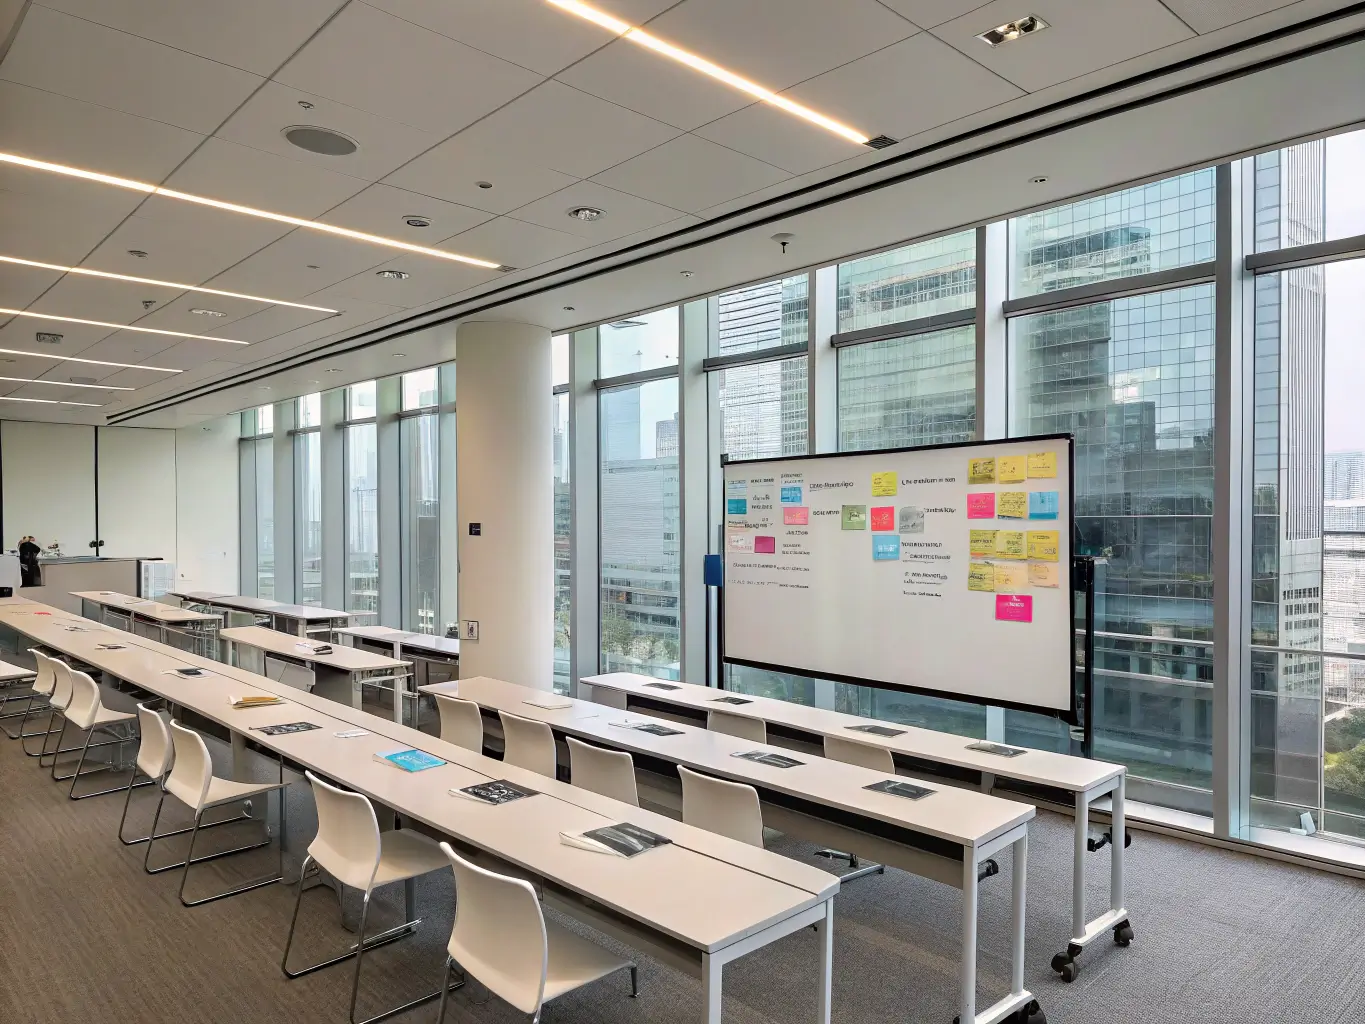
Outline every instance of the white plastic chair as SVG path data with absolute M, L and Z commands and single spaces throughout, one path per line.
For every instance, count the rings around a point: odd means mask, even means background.
M 763 847 L 763 823 L 758 794 L 754 787 L 711 777 L 679 765 L 678 770 L 682 783 L 682 812 L 684 823 L 758 847 Z
M 86 735 L 75 770 L 70 774 L 71 786 L 68 797 L 75 800 L 122 791 L 125 787 L 120 785 L 76 795 L 76 788 L 80 777 L 117 767 L 112 763 L 99 766 L 83 773 L 84 763 L 93 738 L 98 731 L 114 737 L 114 741 L 120 745 L 137 737 L 132 727 L 137 718 L 136 714 L 108 709 L 103 707 L 98 684 L 85 672 L 68 669 L 72 687 L 72 698 L 65 713 L 68 722 L 79 730 L 84 730 Z M 115 727 L 127 727 L 126 733 L 121 736 L 114 732 Z
M 17 671 L 24 674 L 11 677 L 0 683 L 0 716 L 0 721 L 25 717 L 27 707 L 31 705 L 36 695 L 33 690 L 33 676 L 37 673 L 30 673 L 26 670 L 0 661 L 0 669 Z M 26 700 L 30 703 L 25 706 L 25 711 L 4 711 L 11 700 Z M 27 692 L 16 694 L 11 692 L 13 688 L 27 683 Z M 5 732 L 13 739 L 18 737 L 17 733 Z
M 551 778 L 557 778 L 557 753 L 553 733 L 550 727 L 544 723 L 500 711 L 499 715 L 504 737 L 504 763 L 523 768 Z
M 179 896 L 182 906 L 197 906 L 282 881 L 286 812 L 285 790 L 289 784 L 283 780 L 283 761 L 280 762 L 280 781 L 276 783 L 249 783 L 223 779 L 213 775 L 209 752 L 201 736 L 173 720 L 170 724 L 173 747 L 173 765 L 163 784 L 146 849 L 144 868 L 150 875 L 183 867 Z M 195 858 L 193 851 L 204 813 L 212 808 L 266 794 L 278 790 L 279 818 L 279 867 L 275 876 L 246 884 L 191 901 L 185 899 L 185 891 L 191 867 L 196 864 L 268 845 L 270 841 L 268 827 L 263 841 Z M 167 794 L 189 807 L 194 815 L 188 850 L 183 862 L 152 868 L 150 862 L 154 842 L 171 834 L 158 835 L 156 830 Z
M 531 883 L 489 871 L 462 859 L 447 843 L 439 845 L 454 869 L 456 897 L 455 915 L 442 982 L 442 996 L 436 1024 L 444 1022 L 451 972 L 456 967 L 478 979 L 494 994 L 538 1024 L 545 1003 L 623 969 L 630 972 L 632 998 L 638 994 L 638 968 L 633 962 L 624 960 L 557 923 L 546 919 Z
M 479 705 L 473 701 L 439 693 L 434 694 L 440 717 L 440 739 L 478 753 L 483 752 L 483 721 Z
M 299 890 L 281 964 L 284 974 L 292 980 L 356 957 L 348 1019 L 357 1024 L 355 1013 L 364 952 L 413 934 L 419 922 L 413 919 L 366 939 L 365 931 L 371 896 L 376 888 L 445 869 L 448 862 L 435 842 L 409 829 L 381 832 L 373 807 L 364 795 L 340 790 L 306 771 L 316 802 L 318 830 L 301 867 Z M 330 874 L 339 884 L 364 891 L 356 946 L 344 954 L 292 971 L 288 965 L 307 874 L 313 864 Z M 398 1014 L 443 995 L 440 989 L 367 1019 L 366 1024 Z
M 71 701 L 72 689 L 69 666 L 61 659 L 51 658 L 51 664 L 55 678 L 53 689 L 49 696 L 49 706 L 52 710 L 49 726 L 40 749 L 39 762 L 41 766 L 45 757 L 52 755 L 52 775 L 55 780 L 57 755 L 71 751 L 60 749 L 66 727 L 65 711 Z M 61 729 L 58 735 L 56 750 L 48 751 L 48 741 L 60 722 Z
M 766 724 L 764 720 L 736 714 L 718 709 L 708 709 L 707 718 L 707 726 L 709 730 L 745 739 L 756 743 L 767 744 Z
M 824 736 L 824 756 L 828 759 L 864 767 L 891 775 L 895 775 L 895 766 L 892 754 L 889 749 L 831 736 Z
M 573 737 L 566 737 L 570 756 L 571 782 L 574 786 L 639 807 L 637 782 L 630 752 L 609 750 L 583 742 Z
M 33 647 L 30 651 L 35 660 L 36 672 L 32 687 L 34 697 L 27 708 L 18 734 L 8 734 L 13 738 L 20 739 L 23 750 L 29 756 L 39 756 L 42 751 L 34 752 L 28 750 L 26 739 L 41 736 L 46 737 L 50 725 L 41 730 L 30 732 L 25 731 L 30 717 L 35 712 L 50 710 L 50 698 L 56 684 L 56 675 L 52 663 L 56 660 Z M 44 703 L 38 704 L 38 699 Z

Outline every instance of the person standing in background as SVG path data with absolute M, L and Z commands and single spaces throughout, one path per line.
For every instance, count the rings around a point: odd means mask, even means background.
M 21 538 L 18 551 L 21 573 L 21 587 L 39 586 L 41 582 L 41 576 L 38 561 L 41 549 L 32 535 Z

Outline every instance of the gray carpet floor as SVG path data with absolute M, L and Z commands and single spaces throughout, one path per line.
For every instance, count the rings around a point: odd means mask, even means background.
M 0 1023 L 67 1024 L 96 1021 L 226 1024 L 345 1022 L 350 986 L 349 964 L 288 982 L 278 968 L 296 889 L 277 884 L 193 910 L 177 902 L 178 871 L 150 877 L 141 872 L 143 849 L 116 842 L 121 795 L 74 802 L 15 743 L 0 737 Z M 1126 950 L 1099 942 L 1083 955 L 1080 979 L 1065 985 L 1048 967 L 1069 930 L 1070 820 L 1041 812 L 1031 834 L 1026 979 L 1052 1022 L 1343 1022 L 1365 1020 L 1365 972 L 1359 967 L 1365 886 L 1356 881 L 1145 833 L 1138 833 L 1129 852 L 1129 893 L 1137 940 Z M 952 1021 L 955 1010 L 959 892 L 936 883 L 892 870 L 850 883 L 836 900 L 833 1017 L 838 1024 Z M 804 931 L 725 968 L 725 1020 L 731 1024 L 800 1024 L 814 1019 L 816 936 Z M 367 955 L 359 1012 L 364 1015 L 436 987 L 452 916 L 452 883 L 448 875 L 421 880 L 416 897 L 424 924 L 417 936 Z M 701 1020 L 700 982 L 641 957 L 641 995 L 632 1001 L 624 976 L 606 980 L 550 1005 L 545 1021 L 642 1024 Z M 1010 867 L 1006 859 L 1001 874 L 983 884 L 979 958 L 981 1006 L 1007 990 Z M 305 896 L 296 953 L 308 959 L 337 951 L 354 937 L 339 924 L 336 900 L 321 888 Z M 475 985 L 455 994 L 447 1020 L 486 1024 L 524 1019 Z M 295 873 L 316 824 L 305 782 L 291 786 L 286 872 Z M 273 848 L 204 865 L 191 888 L 265 874 L 275 864 Z M 1091 898 L 1097 908 L 1107 901 L 1108 852 L 1090 858 Z M 129 829 L 146 831 L 155 799 L 148 788 L 135 792 Z M 392 887 L 371 917 L 380 926 L 400 920 L 402 887 Z M 779 837 L 770 844 L 776 852 L 822 864 L 808 845 Z M 206 850 L 241 838 L 248 824 L 215 829 Z M 429 1004 L 397 1020 L 432 1022 L 436 1009 Z M 346 910 L 353 927 L 359 902 L 351 897 Z M 227 771 L 224 745 L 211 742 Z M 184 850 L 168 840 L 166 859 Z

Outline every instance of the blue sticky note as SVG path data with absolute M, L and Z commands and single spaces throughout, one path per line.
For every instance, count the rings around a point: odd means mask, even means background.
M 727 498 L 747 498 L 747 480 L 730 480 L 726 482 L 726 494 Z
M 781 487 L 781 496 L 780 500 L 782 504 L 789 504 L 800 505 L 802 502 L 802 493 L 803 489 L 801 485 L 785 485 Z
M 872 538 L 873 550 L 873 560 L 878 561 L 886 560 L 899 561 L 900 537 L 895 534 L 874 534 Z
M 1059 494 L 1055 491 L 1029 491 L 1028 513 L 1029 519 L 1057 519 L 1059 512 Z
M 726 510 L 728 515 L 747 515 L 747 498 L 728 498 L 726 504 Z

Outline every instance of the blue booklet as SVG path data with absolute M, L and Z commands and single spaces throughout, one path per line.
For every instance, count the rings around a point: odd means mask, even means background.
M 425 752 L 409 748 L 380 752 L 374 755 L 376 760 L 386 762 L 409 772 L 415 772 L 439 766 L 446 763 L 441 759 Z

